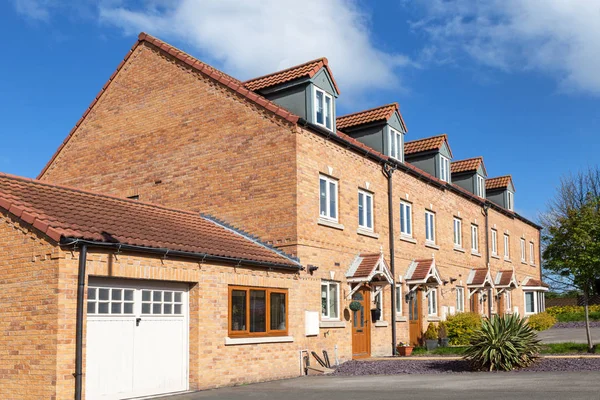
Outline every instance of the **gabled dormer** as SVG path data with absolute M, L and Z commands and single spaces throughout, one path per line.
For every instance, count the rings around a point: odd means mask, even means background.
M 347 115 L 337 118 L 337 129 L 343 132 L 377 151 L 393 158 L 401 162 L 404 162 L 404 139 L 407 129 L 399 110 L 398 103 L 392 103 L 387 105 Z
M 515 189 L 510 175 L 504 176 L 486 179 L 486 196 L 489 200 L 510 211 L 514 211 L 514 197 Z
M 451 162 L 451 178 L 453 183 L 482 198 L 486 198 L 486 184 L 487 172 L 483 161 L 483 157 L 477 157 L 468 159 Z
M 406 142 L 405 147 L 405 160 L 422 170 L 446 182 L 451 183 L 451 178 L 450 165 L 452 157 L 452 153 L 448 141 L 446 133 L 437 136 Z
M 330 69 L 326 58 L 321 58 L 300 65 L 244 82 L 246 88 L 259 94 L 309 122 L 327 129 L 336 132 L 336 109 L 335 100 L 339 95 L 339 91 Z

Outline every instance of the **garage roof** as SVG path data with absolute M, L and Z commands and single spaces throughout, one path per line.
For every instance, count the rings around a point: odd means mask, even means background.
M 257 239 L 210 217 L 187 211 L 172 209 L 152 204 L 95 193 L 0 173 L 0 211 L 4 210 L 44 233 L 57 242 L 73 239 L 168 250 L 199 255 L 214 256 L 242 263 L 246 261 L 268 265 L 302 268 L 298 260 L 261 242 Z

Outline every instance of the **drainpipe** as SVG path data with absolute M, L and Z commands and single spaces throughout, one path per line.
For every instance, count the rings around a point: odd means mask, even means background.
M 483 206 L 483 212 L 485 216 L 485 246 L 486 262 L 486 266 L 489 270 L 490 266 L 489 241 L 489 212 L 490 204 L 486 201 Z M 492 303 L 493 299 L 492 294 L 492 290 L 491 287 L 488 291 L 488 315 L 490 319 L 492 316 Z
M 396 168 L 384 163 L 383 172 L 387 179 L 388 183 L 388 206 L 389 228 L 390 267 L 392 277 L 391 300 L 391 318 L 392 350 L 392 355 L 396 355 L 396 306 L 395 302 L 396 290 L 395 261 L 394 238 L 394 223 L 393 200 L 393 185 L 392 176 Z
M 87 244 L 83 243 L 81 247 L 79 255 L 78 281 L 77 294 L 77 305 L 76 328 L 76 345 L 75 368 L 75 400 L 82 400 L 82 365 L 83 351 L 82 347 L 83 331 L 84 305 L 85 284 L 86 270 Z

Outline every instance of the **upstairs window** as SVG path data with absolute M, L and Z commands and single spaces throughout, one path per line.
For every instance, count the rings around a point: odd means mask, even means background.
M 323 126 L 331 131 L 333 128 L 332 120 L 333 118 L 333 100 L 332 96 L 321 90 L 315 87 L 315 120 L 316 124 Z
M 511 259 L 510 258 L 509 237 L 509 235 L 505 234 L 504 237 L 504 258 L 507 260 Z
M 450 182 L 450 164 L 449 159 L 445 157 L 440 155 L 440 179 L 446 182 Z
M 462 223 L 461 219 L 457 218 L 454 218 L 453 226 L 454 238 L 454 246 L 457 248 L 462 248 Z
M 513 211 L 514 209 L 514 195 L 512 192 L 508 191 L 507 192 L 507 206 L 508 210 Z
M 477 176 L 477 196 L 482 197 L 480 198 L 485 198 L 485 180 L 482 176 L 478 175 Z
M 320 175 L 320 217 L 326 219 L 337 221 L 338 217 L 337 199 L 338 183 L 337 181 L 333 179 L 326 176 Z
M 532 265 L 535 264 L 534 246 L 534 243 L 532 242 L 529 243 L 530 258 L 530 262 Z
M 478 245 L 478 226 L 476 225 L 471 225 L 471 241 L 472 245 L 471 249 L 472 253 L 478 253 L 479 250 Z
M 497 256 L 498 252 L 497 251 L 497 231 L 494 229 L 492 229 L 491 232 L 491 249 L 492 255 Z
M 435 243 L 435 215 L 433 212 L 427 211 L 425 212 L 426 232 L 426 241 L 431 243 Z
M 388 128 L 388 140 L 390 151 L 389 156 L 396 159 L 396 160 L 403 161 L 403 138 L 401 133 L 389 127 Z
M 521 238 L 520 240 L 521 258 L 521 262 L 526 262 L 526 250 L 525 239 Z
M 400 220 L 401 234 L 407 236 L 412 236 L 412 205 L 409 203 L 401 202 L 400 207 Z
M 339 290 L 340 286 L 338 282 L 328 281 L 322 281 L 321 283 L 322 319 L 339 319 L 339 296 L 340 292 Z
M 358 207 L 359 227 L 365 229 L 373 231 L 373 194 L 363 191 L 359 191 L 358 196 Z

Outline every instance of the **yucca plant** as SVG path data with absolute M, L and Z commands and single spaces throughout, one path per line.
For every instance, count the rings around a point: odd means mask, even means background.
M 470 346 L 466 349 L 464 357 L 475 370 L 502 371 L 508 371 L 529 366 L 537 359 L 540 350 L 539 341 L 535 332 L 525 321 L 516 315 L 495 316 L 491 319 L 484 320 L 481 329 L 475 331 L 471 337 Z

